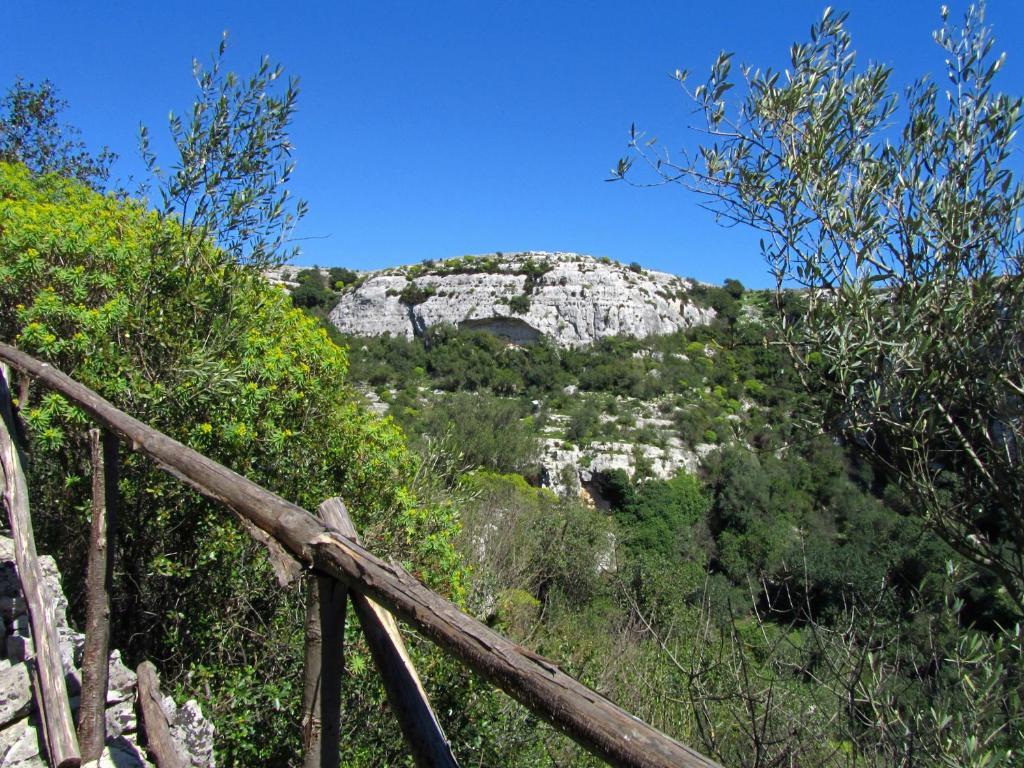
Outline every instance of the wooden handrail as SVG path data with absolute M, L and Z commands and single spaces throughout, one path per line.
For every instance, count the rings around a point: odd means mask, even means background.
M 9 345 L 0 342 L 0 358 L 59 393 L 90 414 L 102 426 L 119 435 L 131 448 L 155 460 L 161 467 L 206 496 L 220 502 L 271 536 L 301 563 L 331 575 L 380 604 L 594 754 L 612 765 L 642 768 L 705 768 L 717 764 L 639 720 L 566 674 L 553 663 L 504 638 L 418 582 L 401 567 L 380 560 L 358 544 L 330 530 L 312 514 L 117 409 L 99 395 L 58 370 Z

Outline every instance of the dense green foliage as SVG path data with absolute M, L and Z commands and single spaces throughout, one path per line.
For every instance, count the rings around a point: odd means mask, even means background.
M 663 180 L 691 184 L 719 216 L 762 230 L 762 251 L 777 281 L 804 285 L 808 308 L 785 332 L 803 376 L 824 396 L 826 424 L 837 427 L 911 496 L 923 517 L 960 553 L 998 576 L 1009 598 L 1024 612 L 1024 490 L 1020 451 L 1024 435 L 1024 285 L 1022 279 L 1024 187 L 1015 175 L 1016 134 L 1024 120 L 1024 98 L 998 92 L 997 77 L 1006 55 L 996 55 L 982 4 L 968 6 L 962 25 L 950 24 L 946 6 L 934 38 L 944 60 L 946 81 L 925 76 L 907 87 L 903 98 L 891 87 L 891 69 L 883 64 L 858 65 L 844 14 L 827 9 L 806 43 L 794 44 L 786 77 L 769 69 L 733 75 L 731 54 L 720 55 L 706 81 L 689 92 L 704 117 L 707 140 L 697 157 L 652 164 Z M 631 146 L 647 160 L 649 143 L 635 134 Z M 618 176 L 627 174 L 632 158 L 620 161 Z
M 462 478 L 462 491 L 469 496 L 463 511 L 462 543 L 465 550 L 473 553 L 477 567 L 472 576 L 472 599 L 485 604 L 491 621 L 515 635 L 525 635 L 534 625 L 538 616 L 551 601 L 579 606 L 586 605 L 601 589 L 598 563 L 609 555 L 611 525 L 607 517 L 577 502 L 563 500 L 547 489 L 532 487 L 520 476 L 477 471 Z
M 759 765 L 775 761 L 838 765 L 940 764 L 955 757 L 976 765 L 986 753 L 1006 762 L 1020 738 L 1020 643 L 999 628 L 1013 625 L 1015 614 L 989 574 L 966 563 L 922 521 L 906 497 L 849 446 L 817 432 L 820 405 L 797 378 L 770 320 L 800 313 L 800 296 L 786 295 L 781 302 L 732 282 L 721 288 L 704 287 L 704 299 L 721 309 L 712 326 L 645 340 L 609 338 L 582 349 L 560 349 L 545 341 L 518 347 L 483 333 L 439 327 L 415 338 L 352 339 L 353 377 L 372 385 L 413 439 L 440 450 L 490 443 L 489 421 L 463 427 L 476 401 L 481 412 L 517 414 L 519 430 L 598 452 L 603 444 L 634 443 L 634 478 L 620 470 L 595 474 L 587 489 L 610 509 L 603 515 L 515 480 L 483 474 L 465 484 L 463 555 L 472 563 L 469 604 L 506 631 L 521 637 L 643 717 L 728 764 Z M 664 446 L 671 435 L 686 445 L 712 444 L 699 474 L 653 479 L 639 446 Z M 588 764 L 588 758 L 547 732 L 540 733 L 547 757 L 526 750 L 504 762 L 517 765 Z M 581 521 L 607 536 L 581 536 L 568 551 L 560 531 L 574 531 Z M 471 463 L 507 472 L 480 452 Z M 970 747 L 974 731 L 989 734 L 985 745 Z M 549 545 L 558 551 L 558 569 L 545 558 Z M 446 445 L 442 437 L 454 428 L 460 438 Z M 657 426 L 639 424 L 652 414 L 662 417 Z
M 528 294 L 520 294 L 511 297 L 508 301 L 509 310 L 516 314 L 525 314 L 529 312 L 530 306 L 530 300 Z
M 101 196 L 55 175 L 33 179 L 24 166 L 0 164 L 0 337 L 60 367 L 132 414 L 310 509 L 330 495 L 343 495 L 371 547 L 401 558 L 432 586 L 458 599 L 463 586 L 452 542 L 456 521 L 451 508 L 418 506 L 407 486 L 417 466 L 397 428 L 362 411 L 345 382 L 346 357 L 309 318 L 291 307 L 287 296 L 248 270 L 224 263 L 205 253 L 194 261 L 185 260 L 178 227 L 165 225 L 140 204 Z M 219 730 L 221 759 L 228 765 L 285 764 L 297 747 L 296 715 L 300 685 L 302 589 L 279 590 L 262 554 L 224 509 L 201 498 L 139 457 L 127 454 L 121 483 L 122 503 L 114 611 L 114 643 L 133 661 L 153 657 L 171 684 L 200 697 Z M 72 605 L 79 606 L 88 499 L 86 418 L 58 397 L 35 387 L 21 410 L 31 435 L 34 515 L 42 548 L 59 556 Z M 371 670 L 354 667 L 347 705 L 366 720 L 382 700 Z M 396 735 L 366 729 L 350 747 L 367 753 L 366 764 L 379 764 L 374 756 L 394 748 Z
M 315 268 L 300 270 L 294 279 L 299 285 L 291 291 L 292 300 L 295 305 L 309 310 L 316 310 L 318 315 L 325 317 L 337 303 L 339 296 L 329 284 L 330 278 Z
M 406 285 L 399 294 L 399 301 L 408 306 L 413 307 L 426 301 L 435 294 L 436 290 L 433 285 L 428 283 L 420 284 L 410 281 Z
M 403 392 L 397 395 L 392 404 L 396 411 L 396 418 L 417 445 L 417 436 L 425 436 L 441 443 L 457 462 L 468 468 L 486 467 L 499 472 L 514 473 L 535 477 L 539 447 L 525 403 L 490 396 L 485 393 L 473 394 L 461 392 L 423 404 Z
M 737 124 L 726 126 L 727 55 L 696 96 L 720 144 L 704 152 L 697 180 L 733 220 L 752 221 L 776 236 L 764 246 L 780 277 L 798 278 L 809 292 L 751 293 L 736 281 L 694 288 L 691 297 L 717 310 L 712 325 L 653 339 L 609 338 L 581 349 L 511 345 L 485 333 L 436 326 L 417 338 L 350 339 L 351 380 L 390 409 L 388 419 L 370 416 L 350 382 L 349 357 L 318 324 L 357 275 L 345 269 L 300 271 L 290 298 L 241 264 L 275 263 L 292 213 L 278 186 L 291 172 L 285 132 L 296 90 L 268 94 L 280 71 L 265 63 L 249 81 L 196 69 L 202 92 L 187 129 L 171 121 L 182 162 L 163 189 L 160 211 L 95 193 L 49 169 L 0 163 L 0 336 L 68 371 L 131 413 L 309 508 L 335 493 L 344 496 L 368 545 L 654 725 L 728 765 L 1005 766 L 1018 764 L 1024 744 L 1024 646 L 1017 593 L 1020 410 L 1019 239 L 1015 220 L 1024 195 L 1004 167 L 1021 101 L 991 95 L 988 39 L 969 14 L 964 34 L 938 33 L 959 95 L 940 117 L 934 86 L 912 88 L 902 143 L 873 142 L 895 112 L 882 66 L 857 75 L 842 18 L 828 11 L 807 45 L 794 47 L 791 77 L 754 71 Z M 220 762 L 235 765 L 296 765 L 303 591 L 277 589 L 262 553 L 229 516 L 135 456 L 125 457 L 114 638 L 133 661 L 152 656 L 178 691 L 199 695 L 218 726 Z M 597 761 L 412 637 L 412 653 L 463 763 L 499 766 L 595 765 Z M 88 491 L 83 414 L 36 387 L 20 409 L 31 438 L 34 513 L 43 547 L 59 555 L 74 610 L 78 610 Z M 347 628 L 343 765 L 410 765 L 364 646 L 352 621 Z M 406 267 L 401 301 L 411 306 L 433 297 L 430 275 L 506 270 L 500 257 L 467 257 Z M 523 313 L 551 266 L 527 257 L 514 270 L 527 284 L 512 309 Z M 594 457 L 613 446 L 630 446 L 629 469 L 595 470 Z M 577 459 L 554 479 L 538 466 L 542 445 Z M 689 450 L 691 472 L 666 473 L 650 456 Z M 241 156 L 229 151 L 233 138 L 255 130 L 258 139 Z M 673 181 L 696 166 L 654 165 Z M 216 172 L 206 178 L 196 171 L 208 150 Z

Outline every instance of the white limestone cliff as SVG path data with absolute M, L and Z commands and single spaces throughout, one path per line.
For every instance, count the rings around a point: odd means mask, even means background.
M 358 335 L 402 335 L 410 338 L 437 324 L 485 329 L 520 343 L 545 335 L 559 346 L 581 346 L 613 334 L 637 337 L 671 333 L 710 321 L 715 312 L 694 303 L 689 295 L 693 283 L 677 276 L 577 254 L 533 252 L 515 254 L 463 257 L 367 273 L 360 283 L 345 292 L 330 314 L 330 321 L 343 332 Z

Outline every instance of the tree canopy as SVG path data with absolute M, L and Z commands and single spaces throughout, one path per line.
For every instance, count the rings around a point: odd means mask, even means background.
M 743 67 L 737 80 L 729 53 L 721 54 L 706 80 L 690 90 L 685 71 L 676 75 L 704 118 L 705 141 L 697 156 L 661 154 L 634 129 L 630 156 L 620 161 L 614 175 L 626 179 L 636 158 L 644 159 L 659 180 L 689 185 L 724 221 L 748 224 L 764 232 L 761 248 L 780 287 L 802 287 L 807 310 L 789 318 L 785 337 L 805 381 L 826 394 L 828 426 L 841 432 L 896 478 L 924 516 L 955 549 L 998 575 L 1012 600 L 1024 610 L 1024 487 L 1020 451 L 1024 431 L 1024 287 L 1021 282 L 1022 243 L 1020 221 L 1024 190 L 1014 174 L 1013 141 L 1022 119 L 1022 99 L 994 90 L 1004 56 L 996 56 L 981 6 L 971 6 L 960 27 L 949 22 L 945 8 L 935 40 L 946 61 L 946 88 L 925 78 L 910 84 L 902 99 L 890 86 L 891 70 L 880 63 L 859 69 L 844 15 L 827 9 L 806 43 L 793 45 L 787 73 Z
M 18 78 L 0 101 L 0 162 L 22 163 L 34 174 L 56 173 L 76 179 L 95 188 L 101 188 L 107 182 L 111 165 L 117 157 L 105 147 L 97 154 L 91 153 L 79 138 L 80 130 L 61 121 L 61 114 L 68 106 L 66 101 L 59 97 L 56 86 L 48 79 L 37 85 Z
M 25 166 L 0 163 L 0 337 L 64 370 L 138 418 L 310 509 L 333 494 L 344 497 L 370 546 L 404 559 L 431 586 L 458 599 L 461 589 L 459 561 L 454 549 L 455 519 L 450 508 L 418 505 L 408 487 L 417 466 L 398 428 L 364 411 L 346 382 L 347 357 L 309 317 L 293 307 L 287 295 L 250 270 L 230 263 L 184 240 L 176 223 L 163 220 L 141 203 L 98 194 L 77 182 L 54 175 L 33 176 Z M 301 620 L 293 623 L 301 590 L 280 591 L 261 552 L 224 509 L 206 501 L 138 456 L 125 456 L 121 482 L 119 570 L 114 587 L 114 643 L 131 659 L 158 658 L 168 683 L 206 691 L 204 706 L 217 728 L 228 764 L 284 763 L 297 747 L 298 731 L 286 726 L 299 718 Z M 89 497 L 85 416 L 60 397 L 34 387 L 22 410 L 32 443 L 33 513 L 41 545 L 62 562 L 72 603 L 77 606 L 86 529 L 80 517 Z M 352 710 L 376 707 L 372 667 L 350 690 Z M 388 741 L 370 737 L 350 747 L 386 749 Z M 259 663 L 251 662 L 253 632 L 260 635 Z M 278 698 L 290 718 L 266 706 L 267 697 Z

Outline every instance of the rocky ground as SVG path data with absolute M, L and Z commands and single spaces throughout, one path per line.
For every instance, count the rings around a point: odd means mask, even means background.
M 566 433 L 570 417 L 566 414 L 547 409 L 541 401 L 534 401 L 535 412 L 543 411 L 543 426 L 539 429 L 540 450 L 539 462 L 541 484 L 559 494 L 571 496 L 579 495 L 586 501 L 600 507 L 601 499 L 595 495 L 600 475 L 616 470 L 622 470 L 631 477 L 635 475 L 641 462 L 644 466 L 644 475 L 667 480 L 681 471 L 696 473 L 704 460 L 719 446 L 709 443 L 685 444 L 671 419 L 659 418 L 661 403 L 619 398 L 616 411 L 624 415 L 617 418 L 601 414 L 601 422 L 608 425 L 607 435 L 580 445 L 569 440 Z M 369 387 L 363 386 L 359 390 L 370 410 L 382 417 L 390 411 L 389 403 Z M 420 401 L 425 408 L 430 398 L 442 397 L 447 393 L 421 388 Z M 565 394 L 577 395 L 575 387 L 570 387 Z M 384 396 L 394 397 L 397 393 L 390 389 Z M 657 438 L 656 442 L 647 442 L 644 436 Z
M 0 533 L 0 662 L 0 768 L 46 768 L 42 754 L 43 737 L 33 700 L 27 663 L 34 655 L 29 619 L 14 560 L 13 541 L 5 533 Z M 107 745 L 99 764 L 100 768 L 151 768 L 145 750 L 139 745 L 136 710 L 136 675 L 122 663 L 119 651 L 111 653 L 107 702 Z M 190 700 L 179 708 L 170 697 L 164 697 L 163 704 L 171 725 L 172 733 L 189 765 L 195 768 L 214 768 L 213 725 L 204 718 L 197 702 Z M 84 636 L 70 627 L 66 616 L 67 604 L 56 565 L 52 558 L 44 555 L 39 558 L 48 588 L 56 600 L 57 628 L 73 713 L 77 713 L 81 674 L 80 667 Z

